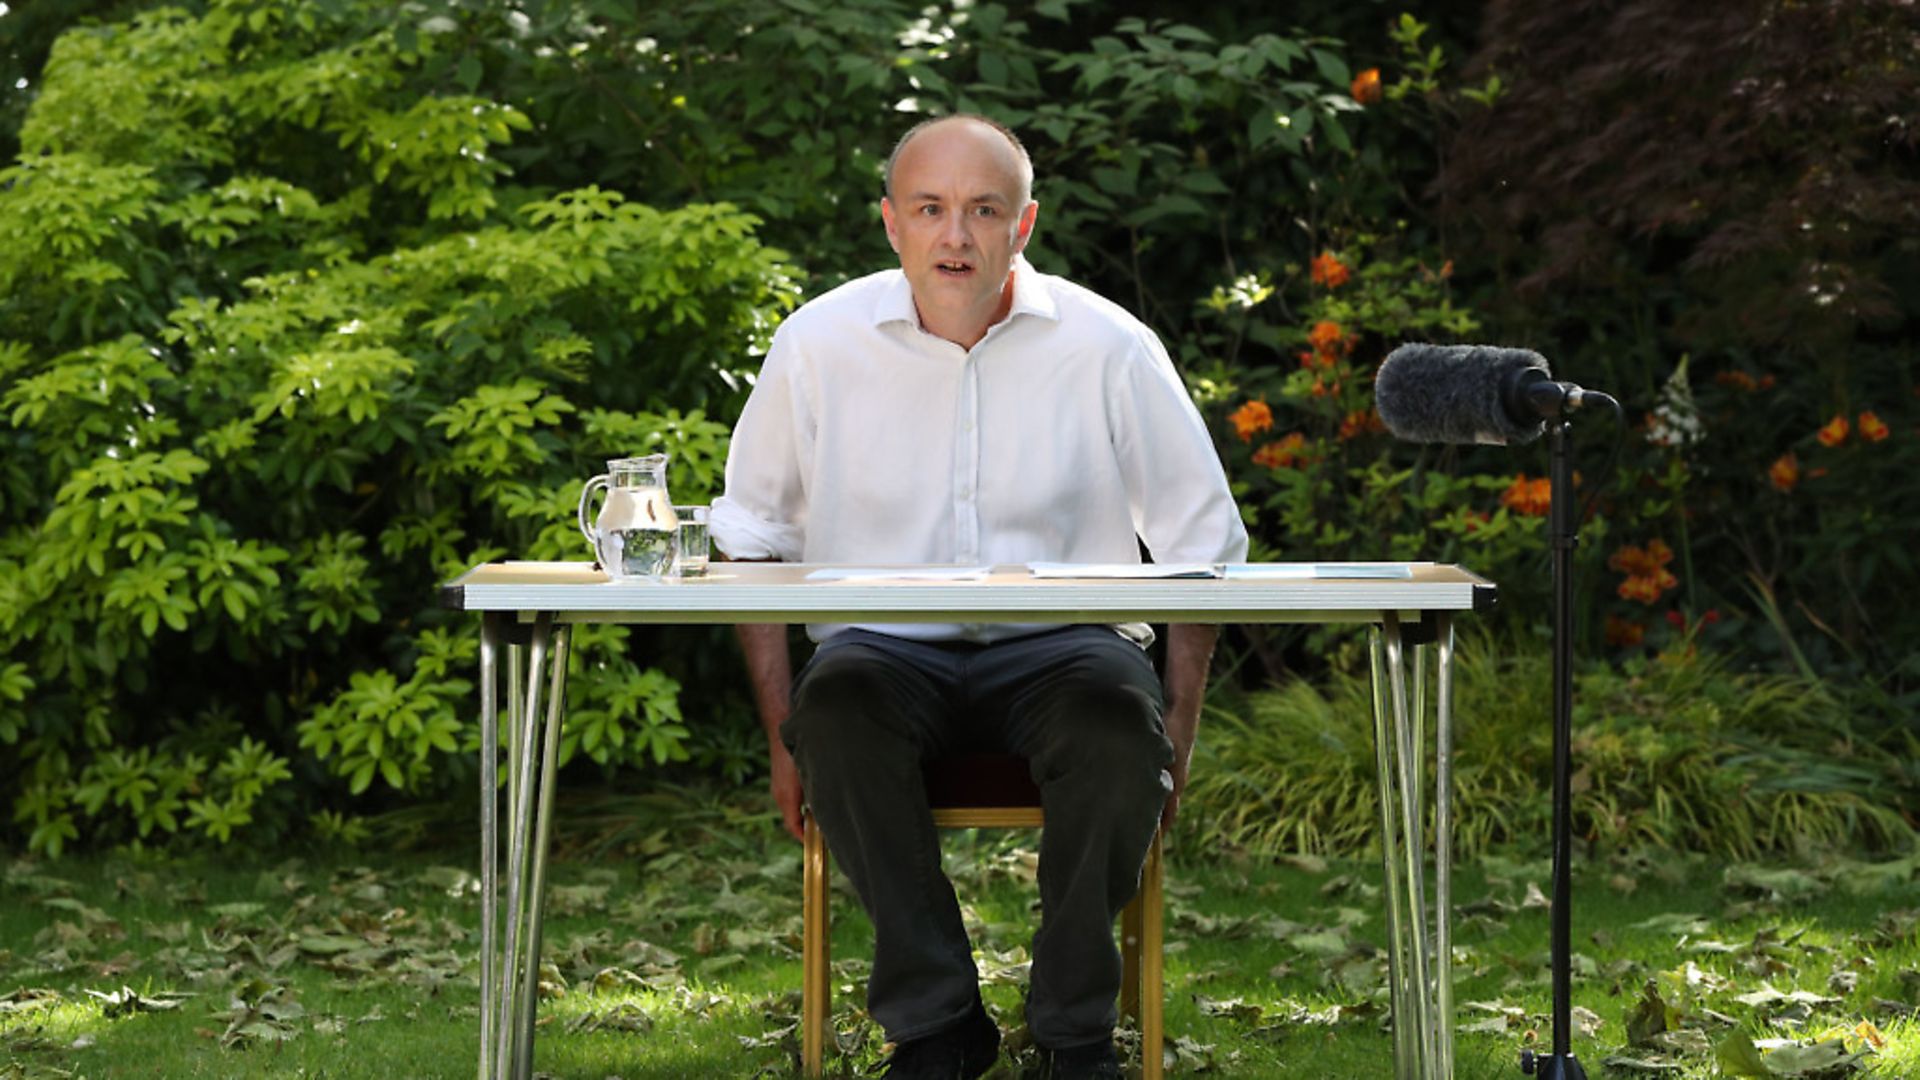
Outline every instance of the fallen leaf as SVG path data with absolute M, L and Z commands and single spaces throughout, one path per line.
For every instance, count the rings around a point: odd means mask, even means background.
M 179 1008 L 193 994 L 165 992 L 153 997 L 144 996 L 123 985 L 119 990 L 109 993 L 88 989 L 86 993 L 102 1003 L 102 1014 L 108 1020 L 143 1012 L 154 1012 L 169 1011 Z
M 1685 1071 L 1686 1066 L 1681 1063 L 1653 1055 L 1633 1056 L 1617 1054 L 1603 1059 L 1601 1064 L 1608 1069 L 1633 1074 L 1654 1076 L 1679 1074 Z

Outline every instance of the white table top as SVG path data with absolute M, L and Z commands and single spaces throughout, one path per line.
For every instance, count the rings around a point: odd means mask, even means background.
M 1293 580 L 1034 578 L 1024 566 L 1003 567 L 978 580 L 805 580 L 820 565 L 777 563 L 713 563 L 701 578 L 612 582 L 588 562 L 505 562 L 479 566 L 440 588 L 445 607 L 468 611 L 554 614 L 564 621 L 612 621 L 642 623 L 1028 622 L 1067 623 L 1159 622 L 1234 623 L 1373 622 L 1389 611 L 1410 617 L 1433 611 L 1484 611 L 1492 609 L 1498 592 L 1492 583 L 1455 565 L 1408 563 L 1412 576 L 1402 579 L 1321 577 Z

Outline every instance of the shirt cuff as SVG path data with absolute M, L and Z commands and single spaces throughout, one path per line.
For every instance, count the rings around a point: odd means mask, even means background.
M 748 511 L 735 500 L 722 496 L 714 501 L 709 512 L 709 529 L 713 544 L 730 558 L 742 560 L 769 559 L 788 562 L 801 562 L 803 543 L 802 530 L 795 526 L 767 521 Z

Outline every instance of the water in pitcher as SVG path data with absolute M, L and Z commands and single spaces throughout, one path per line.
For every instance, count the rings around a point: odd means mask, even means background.
M 590 479 L 581 491 L 577 519 L 579 530 L 593 549 L 598 562 L 612 580 L 643 579 L 655 580 L 672 573 L 674 565 L 678 520 L 666 489 L 666 454 L 658 454 L 608 461 L 608 472 Z M 588 523 L 589 506 L 596 491 L 605 491 L 605 501 L 592 525 Z
M 619 577 L 659 577 L 671 571 L 678 522 L 665 491 L 657 488 L 616 488 L 608 490 L 606 502 L 595 524 L 601 538 L 601 561 Z

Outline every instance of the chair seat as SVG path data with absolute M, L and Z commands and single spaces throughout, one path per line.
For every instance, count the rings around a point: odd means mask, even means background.
M 960 754 L 929 763 L 923 777 L 937 827 L 1041 827 L 1041 798 L 1026 761 L 1014 754 Z M 1122 914 L 1123 977 L 1120 1010 L 1123 1016 L 1137 1019 L 1141 1036 L 1141 1080 L 1160 1080 L 1163 1074 L 1162 856 L 1160 835 L 1155 835 L 1144 866 L 1139 891 Z M 828 852 L 823 838 L 809 813 L 804 820 L 803 892 L 802 1065 L 804 1076 L 821 1076 L 830 1015 L 828 884 Z
M 1033 782 L 1027 761 L 1017 755 L 1002 753 L 973 753 L 939 759 L 922 771 L 929 805 L 935 809 L 987 807 L 1041 807 L 1041 796 L 1038 786 Z

